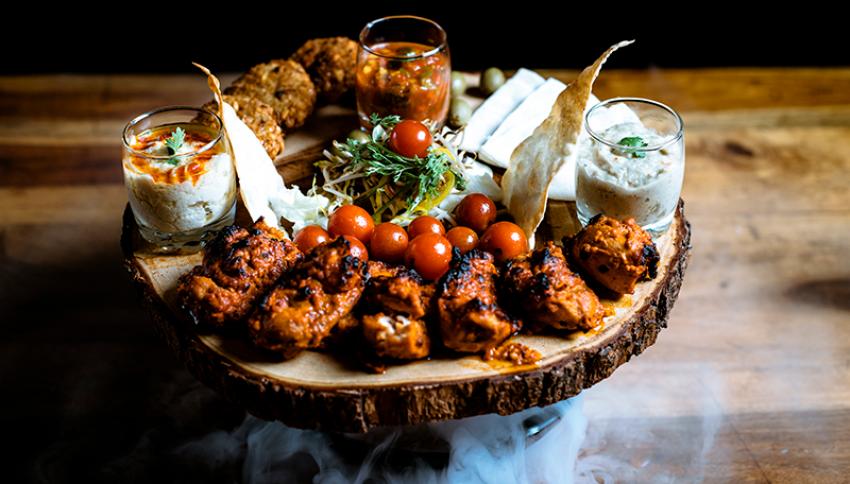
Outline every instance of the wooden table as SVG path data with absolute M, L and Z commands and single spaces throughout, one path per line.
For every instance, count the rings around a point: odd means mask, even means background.
M 683 195 L 694 230 L 694 255 L 668 329 L 662 332 L 656 345 L 585 394 L 585 409 L 591 420 L 585 455 L 603 450 L 612 474 L 625 481 L 704 478 L 710 482 L 850 482 L 850 136 L 850 69 L 714 69 L 694 70 L 604 71 L 594 91 L 602 98 L 628 94 L 658 99 L 681 111 L 686 123 L 687 173 Z M 107 480 L 130 468 L 156 475 L 154 460 L 129 465 L 126 456 L 163 459 L 169 445 L 239 420 L 242 412 L 197 385 L 156 337 L 138 307 L 122 269 L 118 240 L 125 196 L 119 165 L 121 128 L 131 116 L 165 104 L 199 104 L 209 97 L 203 78 L 192 76 L 49 76 L 0 78 L 0 302 L 3 409 L 0 423 L 18 442 L 11 456 L 23 478 L 69 479 L 71 475 Z M 544 73 L 569 81 L 575 72 L 557 71 Z

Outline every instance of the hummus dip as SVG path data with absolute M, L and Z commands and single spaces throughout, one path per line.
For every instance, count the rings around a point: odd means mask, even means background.
M 650 231 L 664 231 L 672 220 L 680 195 L 684 174 L 684 161 L 683 138 L 673 141 L 638 122 L 626 122 L 612 125 L 603 131 L 600 138 L 613 141 L 609 145 L 593 138 L 583 145 L 578 154 L 576 176 L 576 199 L 578 215 L 583 224 L 598 213 L 621 219 L 633 217 L 638 224 Z
M 225 148 L 226 142 L 206 127 L 187 123 L 154 128 L 128 138 L 123 163 L 124 178 L 130 204 L 137 221 L 142 227 L 165 233 L 180 233 L 200 229 L 219 221 L 231 213 L 235 207 L 236 180 L 231 156 Z M 168 141 L 179 127 L 183 132 L 181 146 L 175 151 L 168 146 Z

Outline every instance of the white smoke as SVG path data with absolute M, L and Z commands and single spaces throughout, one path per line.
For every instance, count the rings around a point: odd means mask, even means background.
M 721 468 L 727 459 L 712 444 L 723 423 L 720 407 L 724 400 L 722 381 L 713 371 L 691 367 L 679 372 L 649 372 L 655 376 L 649 382 L 641 365 L 625 365 L 613 376 L 572 399 L 541 409 L 532 409 L 510 416 L 489 415 L 407 428 L 383 429 L 362 435 L 342 435 L 296 429 L 244 415 L 188 376 L 175 382 L 171 391 L 158 396 L 168 417 L 162 425 L 149 429 L 131 452 L 113 460 L 98 473 L 101 482 L 239 482 L 256 484 L 286 482 L 344 483 L 536 483 L 701 482 L 708 471 Z M 38 482 L 64 482 L 66 472 L 63 446 L 41 457 Z M 529 429 L 536 426 L 545 430 L 529 437 Z M 655 364 L 650 357 L 644 363 Z
M 532 409 L 509 416 L 488 415 L 460 420 L 381 432 L 378 442 L 373 436 L 340 436 L 290 428 L 278 422 L 267 422 L 250 416 L 233 432 L 217 431 L 181 446 L 175 451 L 178 457 L 198 462 L 205 462 L 212 468 L 225 468 L 242 461 L 241 482 L 256 484 L 287 482 L 344 483 L 382 482 L 453 483 L 459 482 L 502 483 L 573 483 L 573 468 L 586 427 L 581 396 L 543 409 Z M 416 453 L 425 451 L 447 453 L 445 465 L 434 467 Z M 398 444 L 403 438 L 411 442 L 440 442 L 432 449 L 414 449 L 408 452 Z M 362 460 L 350 458 L 351 445 L 367 449 Z M 549 423 L 539 433 L 529 437 L 529 427 Z M 339 439 L 349 441 L 347 446 L 340 446 Z

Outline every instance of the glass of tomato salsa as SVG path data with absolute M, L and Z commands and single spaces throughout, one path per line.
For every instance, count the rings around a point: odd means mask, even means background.
M 367 24 L 360 33 L 356 81 L 356 95 L 360 123 L 365 128 L 371 128 L 370 117 L 373 113 L 382 116 L 395 114 L 407 119 L 422 121 L 430 120 L 439 129 L 444 123 L 449 109 L 451 76 L 450 56 L 445 31 L 436 23 L 428 19 L 414 16 L 393 16 L 377 19 Z

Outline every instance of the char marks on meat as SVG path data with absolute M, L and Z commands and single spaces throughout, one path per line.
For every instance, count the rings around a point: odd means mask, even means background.
M 473 250 L 463 255 L 456 250 L 448 272 L 439 284 L 436 296 L 436 306 L 440 332 L 445 346 L 456 351 L 474 353 L 482 352 L 499 344 L 519 329 L 519 321 L 511 319 L 500 306 L 497 300 L 497 284 L 498 272 L 491 254 L 478 250 Z

